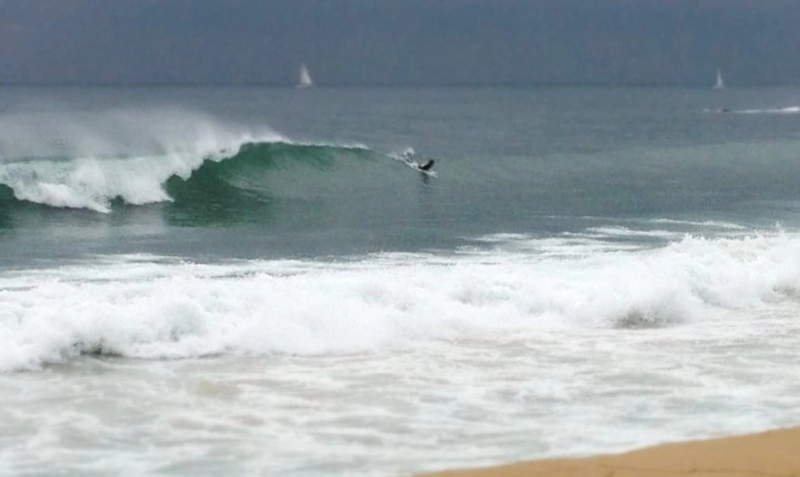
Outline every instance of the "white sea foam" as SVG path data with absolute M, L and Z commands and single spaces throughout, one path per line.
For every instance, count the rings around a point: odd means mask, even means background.
M 0 370 L 30 369 L 88 352 L 152 359 L 231 354 L 335 355 L 411 347 L 430 341 L 475 339 L 558 330 L 666 327 L 687 325 L 710 319 L 727 310 L 762 310 L 796 300 L 800 279 L 800 237 L 778 234 L 738 239 L 689 238 L 657 250 L 599 250 L 591 247 L 571 256 L 523 252 L 502 252 L 451 257 L 381 255 L 353 263 L 256 261 L 211 266 L 143 257 L 113 259 L 52 269 L 2 273 L 0 279 Z
M 680 237 L 682 234 L 679 232 L 665 230 L 653 229 L 644 230 L 627 228 L 627 227 L 608 226 L 606 227 L 592 227 L 586 231 L 596 237 L 647 237 L 667 239 Z
M 774 108 L 756 109 L 737 110 L 733 112 L 743 114 L 795 114 L 800 113 L 800 107 L 795 106 L 793 107 Z
M 744 114 L 795 114 L 800 113 L 800 106 L 791 106 L 793 107 L 771 108 L 763 108 L 741 109 L 712 109 L 706 108 L 703 112 L 712 113 L 721 113 Z
M 658 219 L 648 220 L 644 223 L 659 223 L 671 225 L 682 225 L 697 226 L 709 229 L 719 228 L 720 229 L 725 229 L 746 230 L 746 227 L 739 224 L 728 222 L 708 220 L 706 221 L 696 221 L 662 218 Z
M 157 110 L 119 110 L 103 112 L 38 117 L 33 115 L 3 117 L 0 123 L 0 183 L 11 187 L 18 199 L 57 207 L 84 208 L 101 212 L 107 212 L 110 200 L 120 196 L 129 204 L 144 204 L 169 200 L 162 184 L 171 176 L 187 177 L 207 159 L 218 160 L 237 151 L 241 144 L 259 141 L 272 142 L 286 140 L 267 128 L 256 130 L 233 124 L 224 124 L 204 114 L 174 109 Z
M 778 233 L 732 239 L 686 238 L 663 248 L 631 250 L 582 249 L 587 253 L 554 256 L 534 249 L 456 255 L 384 254 L 349 262 L 289 261 L 250 261 L 198 265 L 164 257 L 145 256 L 109 257 L 50 269 L 5 271 L 0 274 L 0 392 L 4 405 L 0 410 L 0 460 L 10 474 L 238 474 L 323 476 L 339 473 L 362 476 L 400 475 L 449 466 L 474 466 L 517 459 L 614 451 L 673 439 L 692 438 L 800 423 L 800 393 L 796 382 L 800 272 L 800 236 Z M 13 372 L 58 362 L 68 362 L 22 376 Z M 85 351 L 123 357 L 88 359 L 76 356 Z M 531 238 L 510 235 L 504 238 L 531 243 Z M 210 356 L 214 359 L 170 359 Z

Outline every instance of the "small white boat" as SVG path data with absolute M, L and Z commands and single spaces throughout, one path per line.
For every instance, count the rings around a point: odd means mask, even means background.
M 307 88 L 313 86 L 313 82 L 310 75 L 308 70 L 305 64 L 301 64 L 299 84 L 297 84 L 297 88 Z
M 715 89 L 724 89 L 725 87 L 720 70 L 718 68 L 717 71 L 717 75 L 716 82 L 713 87 Z

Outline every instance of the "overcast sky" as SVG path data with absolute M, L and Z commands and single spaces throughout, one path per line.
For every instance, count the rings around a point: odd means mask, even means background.
M 711 83 L 719 65 L 729 84 L 800 84 L 800 0 L 0 0 L 0 83 L 261 83 L 290 84 L 296 81 L 300 62 L 306 62 L 317 84 L 702 84 Z

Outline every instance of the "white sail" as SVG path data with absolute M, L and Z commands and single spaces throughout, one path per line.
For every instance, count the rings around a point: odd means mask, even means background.
M 300 78 L 299 82 L 297 86 L 299 88 L 304 88 L 309 87 L 313 85 L 313 83 L 307 68 L 305 64 L 302 64 L 300 71 Z
M 715 85 L 714 84 L 714 89 L 721 89 L 725 88 L 721 73 L 719 69 L 717 69 L 717 77 Z

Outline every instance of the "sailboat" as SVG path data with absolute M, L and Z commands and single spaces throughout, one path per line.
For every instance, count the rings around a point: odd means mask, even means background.
M 717 71 L 717 76 L 715 85 L 712 87 L 715 89 L 724 89 L 725 87 L 720 70 L 718 68 Z
M 297 88 L 307 88 L 313 86 L 313 83 L 307 68 L 305 64 L 301 64 L 299 84 L 297 84 Z

